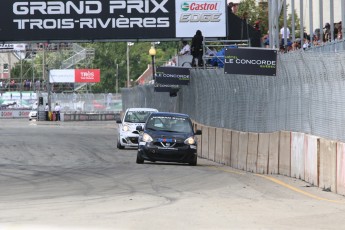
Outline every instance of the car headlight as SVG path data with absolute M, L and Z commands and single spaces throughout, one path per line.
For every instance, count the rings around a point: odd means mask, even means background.
M 192 136 L 188 138 L 183 142 L 186 144 L 191 145 L 195 144 L 195 140 L 193 136 Z
M 129 126 L 127 125 L 123 125 L 122 130 L 125 131 L 129 131 Z
M 144 133 L 142 140 L 145 142 L 152 142 L 153 140 L 151 136 L 146 133 Z

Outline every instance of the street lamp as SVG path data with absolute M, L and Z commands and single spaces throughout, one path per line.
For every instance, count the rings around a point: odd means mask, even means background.
M 135 44 L 131 42 L 127 42 L 127 88 L 131 87 L 130 86 L 130 80 L 129 75 L 130 75 L 129 60 L 129 47 Z
M 156 54 L 156 50 L 154 46 L 152 46 L 149 51 L 149 54 L 152 58 L 152 79 L 155 80 L 155 68 L 154 64 L 155 60 L 154 59 Z

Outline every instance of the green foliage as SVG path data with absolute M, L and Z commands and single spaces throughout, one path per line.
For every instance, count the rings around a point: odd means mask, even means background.
M 252 25 L 258 20 L 261 22 L 260 25 L 261 33 L 264 34 L 268 32 L 269 26 L 268 2 L 267 0 L 265 1 L 261 1 L 258 5 L 256 0 L 242 0 L 239 5 L 236 15 L 242 18 L 247 14 L 247 19 L 249 24 Z M 300 23 L 300 21 L 296 12 L 297 11 L 294 11 L 295 23 L 296 37 L 299 37 Z M 280 29 L 283 25 L 284 21 L 283 14 L 283 9 L 280 14 L 279 21 L 279 27 Z M 292 15 L 288 14 L 287 20 L 287 24 L 291 31 L 292 18 Z M 289 5 L 287 5 L 287 10 L 289 7 Z

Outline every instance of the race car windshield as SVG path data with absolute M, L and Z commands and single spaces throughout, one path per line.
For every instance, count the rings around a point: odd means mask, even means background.
M 145 123 L 148 117 L 152 112 L 153 111 L 128 111 L 125 118 L 125 122 L 132 123 Z
M 158 116 L 153 116 L 147 121 L 146 128 L 149 129 L 154 130 L 158 130 L 172 132 L 177 132 L 188 133 L 192 132 L 192 128 L 191 124 L 188 119 L 187 119 L 183 117 L 174 117 L 166 116 L 168 117 Z

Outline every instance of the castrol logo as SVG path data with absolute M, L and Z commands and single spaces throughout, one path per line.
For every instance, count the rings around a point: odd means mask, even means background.
M 216 2 L 212 3 L 206 2 L 184 2 L 183 4 L 182 2 L 181 9 L 184 11 L 218 11 L 220 6 L 220 3 Z

